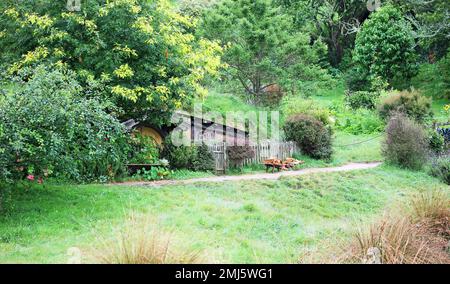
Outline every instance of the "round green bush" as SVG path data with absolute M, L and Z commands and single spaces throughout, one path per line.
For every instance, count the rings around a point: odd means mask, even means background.
M 322 122 L 308 115 L 303 114 L 299 114 L 290 117 L 283 127 L 285 134 L 287 140 L 296 142 L 302 153 L 317 159 L 330 159 L 333 151 L 332 148 L 332 134 L 330 129 L 324 126 Z
M 421 169 L 426 161 L 428 154 L 428 139 L 425 130 L 417 123 L 406 116 L 402 113 L 393 113 L 386 128 L 386 138 L 383 144 L 382 153 L 387 162 L 404 168 L 415 169 Z
M 355 110 L 356 109 L 364 108 L 367 109 L 374 109 L 376 105 L 376 102 L 379 96 L 380 95 L 375 92 L 363 91 L 358 91 L 354 92 L 346 92 L 345 99 L 345 103 L 351 108 Z
M 163 149 L 161 153 L 161 156 L 169 161 L 170 167 L 174 169 L 192 169 L 195 160 L 197 155 L 197 149 L 192 146 L 174 146 L 169 135 L 164 139 Z
M 208 148 L 206 144 L 203 144 L 199 146 L 191 145 L 193 146 L 177 146 L 173 145 L 170 135 L 165 140 L 161 156 L 169 161 L 171 168 L 176 169 L 187 169 L 195 171 L 209 171 L 214 169 L 215 162 L 214 157 L 210 150 Z
M 387 120 L 392 112 L 401 112 L 405 114 L 412 119 L 420 123 L 424 123 L 433 116 L 432 107 L 432 102 L 431 98 L 426 97 L 422 95 L 417 91 L 403 91 L 391 94 L 387 97 L 383 99 L 378 107 L 378 111 L 381 117 Z
M 209 171 L 214 170 L 215 166 L 215 160 L 213 155 L 206 144 L 202 143 L 202 145 L 198 146 L 197 149 L 196 155 L 193 162 L 192 169 L 196 171 Z
M 127 158 L 128 144 L 128 136 L 120 122 L 105 111 L 103 105 L 94 99 L 86 99 L 81 96 L 83 90 L 74 78 L 73 73 L 54 70 L 48 70 L 44 67 L 38 67 L 31 78 L 27 82 L 23 82 L 18 90 L 6 96 L 0 107 L 0 175 L 1 179 L 10 181 L 19 180 L 26 177 L 31 180 L 36 180 L 51 176 L 78 181 L 104 180 L 112 178 L 122 171 Z

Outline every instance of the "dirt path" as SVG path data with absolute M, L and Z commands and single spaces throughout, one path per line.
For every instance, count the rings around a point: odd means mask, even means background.
M 148 182 L 133 182 L 115 183 L 111 185 L 137 186 L 158 186 L 182 184 L 189 184 L 201 182 L 217 182 L 234 181 L 257 180 L 276 180 L 283 176 L 297 176 L 316 173 L 338 172 L 369 169 L 377 167 L 382 163 L 378 162 L 372 162 L 370 163 L 351 163 L 343 166 L 323 168 L 311 168 L 292 171 L 287 171 L 271 173 L 263 173 L 229 176 L 219 176 L 200 178 L 181 180 L 168 180 Z

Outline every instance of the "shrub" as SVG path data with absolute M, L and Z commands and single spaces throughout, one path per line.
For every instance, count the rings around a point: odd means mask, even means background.
M 186 169 L 196 171 L 208 171 L 214 169 L 215 162 L 214 158 L 212 154 L 208 149 L 207 145 L 203 144 L 199 146 L 174 146 L 169 136 L 165 140 L 163 149 L 161 155 L 169 161 L 171 168 L 176 169 Z
M 346 112 L 337 112 L 337 117 L 335 125 L 337 129 L 356 135 L 365 134 L 369 134 L 378 133 L 384 130 L 385 124 L 383 120 L 375 113 L 371 111 L 364 109 L 358 109 L 350 113 Z
M 430 170 L 431 175 L 437 177 L 447 184 L 449 184 L 450 186 L 450 157 L 448 156 L 446 157 L 440 157 L 434 160 L 431 165 Z
M 233 166 L 238 167 L 242 167 L 245 159 L 249 159 L 254 157 L 255 153 L 251 146 L 247 145 L 240 146 L 236 145 L 232 146 L 228 146 L 227 149 L 227 156 L 230 161 L 231 161 L 232 165 Z
M 385 98 L 380 104 L 378 108 L 379 113 L 384 119 L 388 119 L 392 112 L 402 112 L 418 122 L 422 123 L 433 116 L 431 105 L 431 99 L 427 97 L 421 95 L 420 92 L 414 90 L 412 91 L 405 91 L 394 93 Z
M 155 163 L 159 161 L 160 148 L 152 137 L 146 136 L 139 133 L 134 133 L 130 143 L 132 147 L 130 162 L 135 163 L 141 163 L 146 164 L 151 163 Z
M 42 177 L 53 176 L 79 181 L 103 180 L 111 178 L 122 172 L 128 153 L 128 136 L 119 121 L 105 111 L 105 107 L 95 99 L 85 99 L 81 97 L 83 90 L 74 78 L 73 73 L 55 70 L 50 71 L 43 67 L 38 67 L 29 81 L 23 82 L 18 89 L 6 97 L 0 108 L 0 125 L 2 130 L 0 136 L 0 176 L 11 181 L 21 179 L 27 176 L 31 180 L 42 181 Z
M 197 152 L 195 158 L 193 162 L 192 169 L 196 171 L 207 171 L 214 170 L 215 166 L 215 160 L 213 155 L 206 144 L 202 143 L 203 144 L 197 147 Z
M 200 260 L 200 253 L 196 251 L 188 249 L 181 249 L 175 248 L 170 239 L 169 235 L 159 230 L 146 219 L 131 216 L 126 225 L 118 230 L 117 235 L 111 240 L 100 240 L 102 244 L 100 248 L 94 248 L 92 253 L 96 261 L 105 264 L 186 264 L 195 263 Z
M 151 181 L 158 180 L 162 180 L 170 176 L 171 172 L 165 167 L 160 166 L 162 167 L 151 167 L 151 170 L 141 169 L 136 172 L 136 176 L 144 180 Z
M 162 157 L 168 160 L 171 168 L 176 169 L 192 169 L 192 167 L 196 158 L 197 152 L 195 147 L 191 146 L 177 146 L 173 145 L 172 141 L 170 136 L 167 136 L 164 142 L 162 153 L 161 152 Z
M 363 91 L 370 91 L 370 80 L 368 72 L 364 69 L 362 69 L 355 67 L 350 68 L 345 74 L 345 83 L 346 87 L 350 92 Z
M 387 162 L 398 165 L 402 167 L 413 169 L 420 169 L 426 160 L 428 152 L 428 141 L 425 132 L 422 127 L 415 122 L 411 120 L 402 113 L 394 113 L 392 116 L 386 128 L 386 139 L 384 142 L 382 152 Z
M 345 101 L 346 104 L 351 108 L 355 110 L 356 109 L 363 108 L 370 109 L 374 109 L 376 105 L 376 101 L 379 95 L 379 94 L 375 92 L 363 91 L 359 91 L 355 92 L 346 92 Z
M 445 140 L 444 136 L 443 136 L 435 130 L 433 129 L 432 129 L 428 131 L 428 135 L 429 147 L 435 154 L 439 154 L 443 152 L 445 147 Z
M 421 64 L 419 71 L 416 77 L 413 78 L 411 84 L 416 88 L 421 90 L 428 96 L 435 98 L 450 98 L 450 49 L 447 53 L 447 55 L 434 64 L 428 63 Z
M 322 122 L 308 115 L 300 114 L 299 115 L 291 116 L 284 126 L 284 130 L 287 140 L 296 142 L 303 153 L 317 159 L 330 159 L 332 154 L 332 134 L 330 129 L 326 128 Z
M 332 123 L 331 114 L 330 110 L 325 108 L 321 108 L 316 102 L 310 99 L 306 99 L 298 96 L 287 96 L 282 99 L 281 111 L 284 117 L 289 117 L 299 113 L 307 114 L 321 121 L 325 125 L 329 125 Z

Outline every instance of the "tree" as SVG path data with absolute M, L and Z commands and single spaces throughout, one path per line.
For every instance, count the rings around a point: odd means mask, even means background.
M 429 61 L 433 63 L 438 59 L 446 55 L 447 50 L 450 46 L 450 6 L 448 0 L 395 0 L 396 5 L 398 5 L 405 15 L 406 19 L 412 24 L 415 38 L 417 38 L 420 46 L 423 50 L 423 54 L 427 56 Z
M 417 70 L 415 47 L 415 41 L 412 32 L 411 26 L 404 18 L 400 11 L 392 6 L 386 6 L 373 13 L 364 23 L 360 31 L 357 35 L 353 55 L 353 59 L 359 74 L 366 74 L 373 79 L 379 77 L 387 82 L 391 83 L 396 76 L 402 77 L 407 79 L 412 77 Z
M 221 48 L 217 43 L 194 36 L 196 19 L 176 13 L 166 0 L 113 0 L 109 1 L 93 0 L 82 1 L 81 12 L 67 10 L 65 1 L 42 0 L 38 1 L 8 1 L 2 4 L 0 23 L 0 43 L 2 47 L 0 58 L 10 74 L 15 74 L 26 67 L 45 62 L 75 70 L 83 87 L 105 86 L 105 95 L 123 110 L 121 117 L 130 117 L 146 120 L 157 125 L 167 121 L 172 111 L 190 103 L 193 96 L 204 96 L 207 90 L 201 84 L 204 77 L 208 75 L 214 75 L 221 64 L 220 57 Z
M 327 74 L 319 65 L 320 58 L 326 51 L 326 46 L 319 40 L 313 42 L 308 34 L 295 31 L 291 17 L 283 13 L 281 8 L 277 6 L 270 0 L 225 0 L 204 14 L 201 25 L 201 34 L 211 39 L 219 39 L 226 47 L 223 58 L 228 65 L 227 72 L 243 86 L 249 96 L 249 102 L 256 103 L 261 102 L 261 96 L 266 89 L 277 84 L 292 92 L 299 89 L 306 90 L 313 82 L 327 79 Z
M 34 71 L 32 76 L 25 82 L 19 81 L 18 87 L 4 98 L 0 105 L 0 181 L 15 181 L 27 177 L 31 180 L 37 180 L 44 177 L 55 177 L 80 181 L 104 180 L 124 172 L 124 165 L 127 160 L 128 148 L 128 136 L 123 125 L 113 116 L 105 112 L 105 103 L 94 99 L 88 99 L 82 94 L 83 90 L 72 71 L 52 70 L 43 66 L 38 66 Z
M 308 31 L 313 38 L 321 38 L 327 44 L 328 50 L 328 59 L 330 64 L 334 67 L 338 67 L 346 53 L 346 50 L 353 48 L 356 33 L 359 29 L 361 23 L 368 17 L 369 13 L 366 2 L 358 0 L 276 0 L 285 9 L 287 13 L 293 16 L 294 24 L 297 28 Z

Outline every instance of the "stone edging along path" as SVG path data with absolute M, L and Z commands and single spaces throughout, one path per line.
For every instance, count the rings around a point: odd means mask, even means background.
M 352 163 L 341 166 L 335 167 L 314 168 L 310 168 L 291 171 L 286 171 L 271 173 L 262 173 L 227 176 L 218 176 L 180 180 L 166 180 L 146 182 L 133 182 L 113 183 L 110 185 L 129 186 L 153 186 L 176 185 L 189 184 L 203 182 L 218 182 L 235 181 L 258 180 L 276 180 L 281 177 L 290 176 L 299 176 L 308 174 L 319 173 L 338 172 L 360 170 L 376 168 L 383 163 L 379 162 L 371 162 L 369 163 Z

